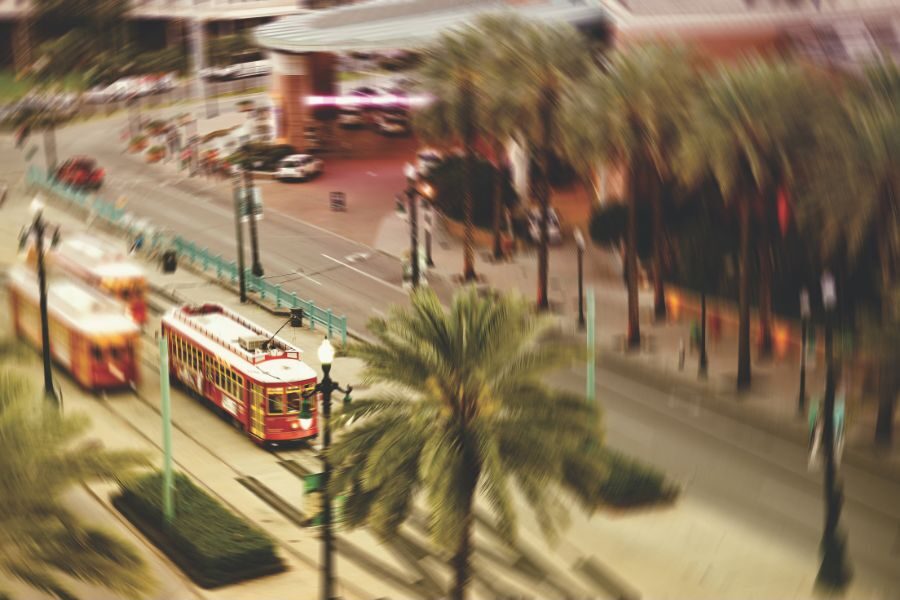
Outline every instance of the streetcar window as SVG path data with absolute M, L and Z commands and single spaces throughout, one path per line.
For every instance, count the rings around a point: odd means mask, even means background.
M 282 390 L 268 390 L 268 414 L 281 414 L 284 412 L 282 403 L 283 397 Z
M 102 350 L 100 347 L 96 346 L 92 346 L 91 350 L 91 354 L 94 360 L 97 361 L 101 361 L 103 357 Z
M 110 358 L 113 360 L 118 360 L 120 352 L 119 353 L 119 348 L 115 347 L 110 347 L 108 353 L 109 351 Z
M 296 390 L 297 391 L 288 391 L 287 396 L 287 413 L 298 413 L 300 410 L 302 401 L 302 397 L 300 391 Z
M 129 289 L 125 288 L 121 290 L 121 298 L 127 302 L 130 298 L 131 293 Z

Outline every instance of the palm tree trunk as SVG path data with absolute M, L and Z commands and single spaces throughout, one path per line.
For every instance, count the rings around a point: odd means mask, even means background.
M 456 552 L 452 558 L 452 562 L 454 571 L 454 585 L 451 597 L 454 600 L 465 600 L 468 584 L 471 578 L 471 574 L 469 562 L 472 548 L 472 542 L 471 538 L 473 517 L 471 513 L 465 518 L 465 522 Z
M 738 391 L 749 389 L 751 381 L 750 346 L 750 311 L 749 294 L 750 278 L 749 265 L 750 243 L 750 197 L 743 197 L 738 199 L 740 215 L 740 248 L 739 269 L 740 273 L 739 294 L 739 327 L 737 387 Z
M 701 321 L 700 332 L 699 357 L 698 376 L 702 379 L 706 379 L 708 374 L 708 358 L 706 345 L 707 333 L 707 298 L 704 284 L 701 290 Z
M 474 178 L 474 134 L 472 121 L 474 117 L 472 105 L 474 101 L 471 81 L 464 80 L 461 85 L 462 98 L 460 107 L 464 132 L 464 149 L 465 153 L 464 166 L 464 182 L 465 187 L 463 209 L 464 233 L 464 253 L 463 280 L 467 282 L 475 281 L 476 277 L 474 262 L 474 237 L 473 214 L 473 203 L 475 183 Z
M 656 320 L 665 322 L 667 314 L 663 276 L 663 254 L 664 242 L 663 238 L 662 197 L 667 191 L 667 186 L 658 180 L 657 185 L 651 196 L 652 210 L 653 265 L 654 289 L 654 315 Z
M 556 91 L 552 88 L 548 88 L 543 92 L 540 113 L 544 145 L 539 151 L 537 180 L 535 190 L 541 213 L 540 226 L 540 236 L 538 254 L 538 291 L 537 306 L 539 310 L 549 310 L 548 285 L 549 261 L 549 233 L 548 229 L 550 194 L 549 176 L 548 172 L 550 153 L 549 144 L 552 134 L 553 107 L 555 103 Z
M 493 199 L 493 256 L 495 260 L 500 260 L 503 256 L 502 240 L 501 231 L 503 208 L 503 195 L 505 180 L 505 173 L 502 166 L 501 158 L 503 151 L 502 144 L 495 141 L 494 146 L 494 154 L 496 162 L 496 168 Z
M 630 189 L 627 195 L 628 207 L 625 252 L 625 267 L 628 303 L 628 321 L 626 343 L 626 348 L 630 350 L 640 349 L 641 339 L 639 317 L 638 279 L 637 264 L 637 210 L 636 210 L 638 190 L 639 173 L 640 167 L 636 164 L 632 164 L 628 176 L 630 180 L 629 185 Z
M 764 224 L 760 232 L 760 241 L 758 250 L 760 267 L 759 276 L 759 315 L 760 337 L 760 359 L 771 359 L 773 352 L 773 343 L 771 317 L 772 269 L 770 246 L 765 226 Z
M 881 366 L 881 371 L 879 379 L 879 400 L 876 423 L 874 440 L 876 445 L 882 447 L 891 447 L 893 435 L 893 425 L 896 401 L 897 387 L 893 385 L 894 381 L 886 372 L 885 368 Z

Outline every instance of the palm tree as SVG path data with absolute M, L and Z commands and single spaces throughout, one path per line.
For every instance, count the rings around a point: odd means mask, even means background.
M 465 233 L 464 242 L 463 281 L 476 280 L 474 261 L 474 230 L 472 218 L 473 213 L 475 142 L 480 129 L 478 118 L 484 114 L 481 104 L 483 96 L 481 89 L 487 41 L 474 25 L 462 29 L 442 34 L 438 41 L 424 52 L 423 61 L 419 70 L 420 86 L 435 98 L 429 106 L 417 114 L 413 122 L 417 136 L 429 142 L 446 146 L 462 145 L 464 155 L 464 181 L 463 216 Z
M 76 598 L 59 577 L 64 576 L 104 587 L 130 598 L 140 597 L 151 588 L 151 580 L 145 564 L 135 549 L 111 533 L 83 522 L 64 505 L 63 494 L 82 481 L 115 480 L 148 461 L 143 455 L 132 452 L 103 450 L 97 443 L 83 440 L 89 422 L 85 416 L 63 416 L 32 393 L 24 378 L 9 368 L 0 371 L 0 478 L 4 488 L 0 494 L 0 570 L 31 587 L 55 598 Z
M 807 227 L 821 232 L 822 253 L 833 256 L 845 242 L 849 261 L 857 262 L 865 241 L 874 238 L 878 255 L 882 306 L 881 321 L 888 328 L 892 322 L 891 291 L 896 287 L 897 241 L 900 237 L 900 108 L 900 69 L 896 64 L 884 62 L 870 65 L 861 80 L 853 82 L 843 100 L 840 113 L 823 129 L 819 145 L 823 150 L 816 153 L 817 167 L 797 201 L 798 217 Z M 883 393 L 876 430 L 879 443 L 889 440 L 895 401 L 890 393 Z M 879 378 L 889 388 L 890 367 L 884 367 Z M 840 154 L 829 150 L 835 148 L 841 149 Z
M 741 391 L 749 388 L 751 381 L 750 345 L 750 297 L 751 207 L 778 189 L 790 186 L 800 165 L 811 155 L 821 114 L 821 101 L 834 95 L 820 79 L 799 65 L 751 59 L 736 67 L 721 67 L 707 79 L 704 92 L 697 96 L 692 107 L 691 126 L 685 130 L 678 161 L 684 181 L 693 183 L 712 175 L 718 183 L 726 202 L 737 206 L 740 228 L 739 337 L 737 387 Z
M 628 326 L 626 344 L 631 350 L 640 346 L 637 255 L 637 203 L 646 197 L 651 203 L 653 251 L 654 309 L 657 318 L 665 318 L 666 310 L 663 277 L 663 254 L 665 239 L 662 218 L 662 205 L 667 192 L 674 186 L 673 156 L 680 132 L 688 118 L 686 108 L 697 82 L 693 54 L 683 47 L 659 44 L 640 47 L 617 53 L 610 58 L 604 73 L 595 75 L 584 87 L 571 93 L 566 104 L 564 126 L 566 154 L 587 173 L 601 160 L 625 169 L 625 197 L 628 203 L 628 217 L 625 241 L 625 267 L 628 292 Z
M 564 136 L 559 130 L 559 112 L 561 99 L 566 90 L 581 81 L 595 68 L 587 41 L 579 31 L 570 25 L 561 23 L 539 24 L 516 15 L 503 13 L 480 20 L 492 41 L 494 51 L 490 57 L 491 66 L 486 70 L 495 80 L 494 88 L 506 90 L 507 109 L 519 135 L 536 167 L 532 183 L 532 192 L 540 208 L 541 216 L 538 262 L 538 283 L 537 304 L 540 309 L 549 308 L 548 287 L 549 245 L 548 227 L 550 202 L 549 167 L 553 154 L 564 155 L 562 141 Z
M 350 354 L 364 360 L 366 381 L 384 386 L 385 391 L 350 406 L 338 420 L 342 424 L 352 423 L 330 453 L 339 473 L 334 479 L 335 493 L 347 493 L 344 518 L 350 526 L 369 525 L 380 535 L 389 535 L 405 521 L 420 491 L 428 502 L 430 535 L 437 544 L 451 553 L 454 580 L 451 598 L 463 600 L 469 580 L 475 505 L 485 501 L 497 519 L 498 530 L 511 542 L 516 530 L 515 487 L 535 512 L 547 535 L 555 530 L 560 499 L 570 496 L 591 511 L 606 472 L 601 456 L 602 433 L 598 408 L 578 395 L 545 385 L 544 376 L 568 365 L 580 353 L 578 345 L 554 332 L 548 318 L 535 315 L 522 298 L 506 296 L 483 298 L 471 287 L 458 293 L 446 311 L 431 290 L 419 290 L 413 295 L 411 308 L 395 308 L 388 319 L 373 319 L 368 326 L 376 341 L 352 346 Z

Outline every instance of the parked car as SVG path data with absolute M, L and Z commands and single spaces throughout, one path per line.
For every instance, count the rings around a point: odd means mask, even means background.
M 419 149 L 417 155 L 416 166 L 417 174 L 426 178 L 436 166 L 443 162 L 444 158 L 443 154 L 439 151 L 429 148 Z
M 365 119 L 362 110 L 357 107 L 343 107 L 339 110 L 337 121 L 339 126 L 346 128 L 357 127 L 364 125 Z
M 324 169 L 324 163 L 321 159 L 308 154 L 295 154 L 287 157 L 281 160 L 275 173 L 274 178 L 281 181 L 288 180 L 307 180 L 322 173 Z
M 104 170 L 98 167 L 96 163 L 93 159 L 81 156 L 77 156 L 67 160 L 57 169 L 55 177 L 62 184 L 82 189 L 90 189 L 94 190 L 98 189 L 102 186 L 104 178 Z
M 534 205 L 529 211 L 527 215 L 529 236 L 534 243 L 540 243 L 540 234 L 541 212 L 540 207 Z M 550 244 L 558 244 L 562 242 L 560 223 L 558 215 L 555 210 L 551 207 L 548 212 L 548 239 Z
M 376 115 L 374 119 L 374 124 L 377 131 L 383 135 L 398 136 L 410 135 L 411 131 L 409 119 L 405 112 L 396 112 L 384 111 Z

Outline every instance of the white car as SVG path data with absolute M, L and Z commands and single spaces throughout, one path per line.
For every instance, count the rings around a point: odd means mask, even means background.
M 385 135 L 392 135 L 403 136 L 411 133 L 409 121 L 405 114 L 385 112 L 376 115 L 374 122 L 376 129 L 381 133 Z
M 417 174 L 424 177 L 430 175 L 431 171 L 441 163 L 444 159 L 443 154 L 437 150 L 429 148 L 418 150 L 417 157 L 416 166 Z
M 337 119 L 339 126 L 347 128 L 360 126 L 364 124 L 365 120 L 362 110 L 355 107 L 345 107 L 340 110 Z
M 529 234 L 534 243 L 540 243 L 540 235 L 541 213 L 540 207 L 534 205 L 527 214 Z M 561 231 L 559 217 L 555 210 L 551 207 L 548 211 L 548 239 L 550 244 L 557 244 L 561 243 Z
M 305 154 L 297 154 L 288 156 L 280 161 L 273 177 L 277 180 L 306 180 L 323 172 L 324 168 L 324 164 L 322 160 L 311 155 Z

